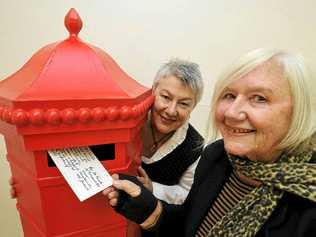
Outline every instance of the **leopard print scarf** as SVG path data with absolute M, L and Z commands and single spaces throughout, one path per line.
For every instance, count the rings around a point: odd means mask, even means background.
M 247 176 L 262 182 L 261 186 L 254 189 L 236 204 L 235 208 L 230 211 L 218 222 L 213 226 L 207 237 L 221 236 L 230 237 L 236 236 L 251 237 L 255 236 L 262 226 L 272 213 L 279 201 L 285 192 L 289 192 L 316 202 L 316 164 L 308 163 L 316 149 L 313 147 L 307 151 L 296 155 L 291 155 L 283 154 L 277 163 L 267 164 L 259 162 L 255 162 L 235 156 L 228 156 L 230 161 L 235 169 Z

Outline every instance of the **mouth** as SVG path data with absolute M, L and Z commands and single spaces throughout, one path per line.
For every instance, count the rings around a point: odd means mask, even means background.
M 237 128 L 226 126 L 225 129 L 226 132 L 233 135 L 244 135 L 248 134 L 253 133 L 257 130 L 253 129 L 241 128 Z
M 160 115 L 160 116 L 162 122 L 170 124 L 171 123 L 175 122 L 177 120 L 174 118 L 170 118 Z

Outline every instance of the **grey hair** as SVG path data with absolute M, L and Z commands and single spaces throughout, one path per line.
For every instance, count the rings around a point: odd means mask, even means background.
M 216 82 L 211 105 L 210 122 L 208 132 L 208 138 L 214 140 L 218 135 L 218 130 L 215 121 L 215 112 L 218 101 L 224 89 L 232 82 L 244 76 L 257 67 L 270 60 L 283 67 L 283 77 L 289 84 L 293 101 L 293 110 L 290 127 L 287 133 L 280 143 L 277 149 L 283 149 L 287 151 L 292 151 L 301 143 L 312 136 L 316 130 L 315 105 L 312 104 L 315 99 L 315 95 L 313 91 L 316 86 L 306 66 L 302 56 L 279 50 L 256 49 L 241 57 L 224 72 L 220 78 Z
M 198 64 L 189 61 L 178 59 L 173 59 L 168 62 L 162 65 L 158 71 L 154 79 L 153 86 L 153 90 L 157 85 L 160 79 L 165 78 L 171 76 L 173 76 L 181 80 L 184 85 L 190 87 L 193 92 L 195 96 L 195 105 L 200 101 L 203 93 L 203 89 L 204 87 L 201 73 Z

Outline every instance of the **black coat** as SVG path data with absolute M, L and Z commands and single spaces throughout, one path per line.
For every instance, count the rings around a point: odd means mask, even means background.
M 227 158 L 223 145 L 223 141 L 221 140 L 206 147 L 196 170 L 194 182 L 188 197 L 183 205 L 171 205 L 163 203 L 164 208 L 158 232 L 158 236 L 168 237 L 175 236 L 193 237 L 204 217 L 208 211 L 212 203 L 218 195 L 225 182 L 229 177 L 232 171 L 232 168 Z M 289 193 L 285 193 L 271 216 L 266 222 L 256 236 L 259 237 L 280 237 L 284 236 L 289 237 L 311 237 L 316 236 L 316 204 L 308 200 Z M 313 159 L 316 158 L 314 153 Z

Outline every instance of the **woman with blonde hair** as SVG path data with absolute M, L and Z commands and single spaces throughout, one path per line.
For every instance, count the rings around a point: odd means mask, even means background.
M 246 54 L 229 67 L 216 84 L 212 102 L 211 122 L 215 136 L 219 132 L 222 138 L 206 146 L 203 152 L 195 174 L 193 185 L 184 205 L 171 205 L 156 199 L 139 183 L 133 177 L 114 175 L 113 187 L 104 191 L 110 203 L 118 212 L 139 224 L 143 229 L 156 230 L 157 236 L 181 236 L 189 237 L 214 236 L 264 236 L 268 237 L 291 236 L 299 237 L 306 236 L 314 236 L 316 232 L 316 129 L 314 80 L 309 76 L 302 57 L 284 51 L 259 49 Z

